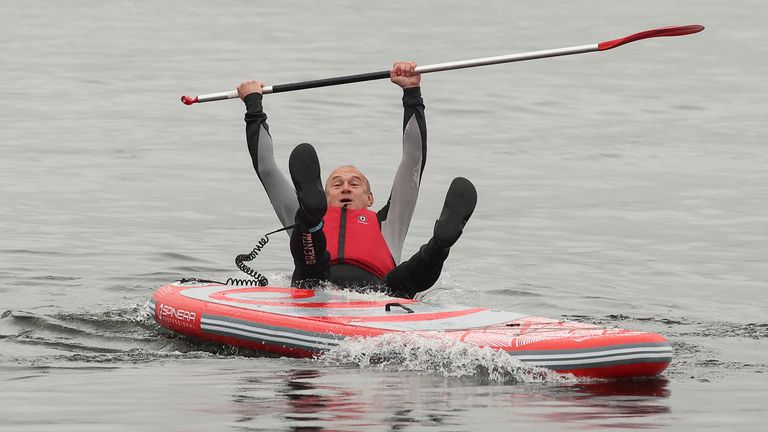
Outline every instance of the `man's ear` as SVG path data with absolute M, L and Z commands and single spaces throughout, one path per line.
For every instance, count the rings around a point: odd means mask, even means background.
M 373 192 L 369 192 L 367 198 L 367 203 L 368 201 L 367 207 L 369 207 L 373 205 L 374 201 L 374 197 L 372 193 Z

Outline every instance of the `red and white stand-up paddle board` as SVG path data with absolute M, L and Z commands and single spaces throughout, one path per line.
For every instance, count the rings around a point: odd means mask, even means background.
M 346 292 L 274 287 L 238 287 L 213 283 L 172 283 L 157 290 L 149 304 L 157 322 L 172 331 L 204 340 L 293 357 L 312 357 L 332 348 L 348 337 L 372 337 L 399 332 L 405 332 L 431 338 L 445 338 L 487 348 L 503 351 L 527 364 L 584 377 L 610 378 L 650 377 L 662 373 L 671 361 L 672 353 L 670 344 L 663 336 L 652 333 L 619 329 L 606 329 L 583 323 L 557 320 L 484 308 L 436 304 L 409 299 L 365 300 L 364 296 Z

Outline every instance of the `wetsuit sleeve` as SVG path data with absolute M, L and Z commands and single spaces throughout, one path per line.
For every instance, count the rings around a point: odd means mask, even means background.
M 416 205 L 420 183 L 426 161 L 427 143 L 427 133 L 423 99 L 419 87 L 405 89 L 403 95 L 404 116 L 403 125 L 403 155 L 394 179 L 390 196 L 386 204 L 378 213 L 382 233 L 396 263 L 400 262 L 402 251 L 406 236 Z
M 295 190 L 289 180 L 278 168 L 274 156 L 272 139 L 266 121 L 267 117 L 263 110 L 262 103 L 263 94 L 251 93 L 245 97 L 246 112 L 245 117 L 247 144 L 254 168 L 282 225 L 287 226 L 293 224 L 295 215 L 298 208 L 298 203 Z

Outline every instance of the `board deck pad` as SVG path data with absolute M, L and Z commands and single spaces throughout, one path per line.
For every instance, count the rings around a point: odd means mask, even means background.
M 400 332 L 432 338 L 443 338 L 506 352 L 524 363 L 578 376 L 601 378 L 623 378 L 656 376 L 666 369 L 672 358 L 671 346 L 663 336 L 653 333 L 612 328 L 608 329 L 589 324 L 552 319 L 479 307 L 444 305 L 422 301 L 365 295 L 336 290 L 315 290 L 279 287 L 241 287 L 210 283 L 176 283 L 159 288 L 148 305 L 159 324 L 175 332 L 208 341 L 253 349 L 262 352 L 295 357 L 312 357 L 336 346 L 347 337 L 372 337 Z

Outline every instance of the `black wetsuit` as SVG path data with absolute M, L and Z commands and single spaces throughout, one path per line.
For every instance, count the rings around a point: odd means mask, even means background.
M 298 232 L 291 233 L 291 248 L 296 266 L 292 280 L 292 284 L 306 286 L 317 280 L 327 280 L 341 286 L 383 286 L 392 296 L 409 297 L 432 286 L 439 276 L 448 251 L 425 245 L 409 260 L 398 265 L 382 279 L 361 268 L 346 264 L 330 265 L 322 231 L 313 234 L 316 251 L 317 260 L 308 265 L 304 265 L 302 240 Z M 403 98 L 404 113 L 403 128 L 403 156 L 395 176 L 389 200 L 377 213 L 380 229 L 395 263 L 400 263 L 405 238 L 415 209 L 421 178 L 426 162 L 427 138 L 423 99 L 419 87 L 404 89 Z M 299 206 L 292 183 L 277 167 L 274 156 L 273 145 L 262 104 L 262 94 L 252 93 L 245 97 L 246 112 L 245 117 L 247 141 L 254 168 L 281 223 L 285 226 L 293 224 Z

